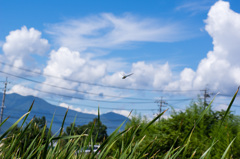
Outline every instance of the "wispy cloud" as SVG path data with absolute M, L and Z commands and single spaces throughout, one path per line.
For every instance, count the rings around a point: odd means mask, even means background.
M 98 15 L 85 18 L 65 21 L 66 22 L 50 25 L 47 30 L 47 33 L 51 34 L 58 45 L 68 47 L 72 49 L 81 51 L 90 48 L 108 48 L 119 47 L 132 42 L 168 42 L 180 40 L 187 37 L 183 35 L 184 31 L 182 25 L 175 23 L 165 23 L 157 19 L 153 19 L 143 18 L 136 17 L 130 14 L 126 14 L 123 16 L 116 16 L 112 14 L 108 13 Z
M 194 0 L 190 2 L 189 1 L 181 4 L 182 5 L 177 6 L 176 9 L 177 11 L 181 11 L 192 12 L 192 14 L 197 14 L 197 13 L 205 11 L 205 12 L 209 10 L 211 6 L 216 0 L 204 0 L 200 1 L 198 0 Z

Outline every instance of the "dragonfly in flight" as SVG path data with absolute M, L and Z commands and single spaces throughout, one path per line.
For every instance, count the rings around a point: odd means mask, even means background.
M 127 75 L 121 75 L 123 76 L 122 79 L 125 79 L 130 76 L 134 74 L 132 73 Z

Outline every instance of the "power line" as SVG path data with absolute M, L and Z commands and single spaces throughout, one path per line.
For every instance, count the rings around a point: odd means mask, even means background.
M 124 102 L 113 101 L 99 100 L 90 99 L 78 97 L 65 95 L 53 93 L 52 92 L 44 91 L 34 88 L 29 88 L 40 92 L 41 92 L 54 95 L 60 96 L 64 97 L 77 99 L 84 100 L 95 101 L 100 102 L 115 103 L 133 103 L 142 104 L 151 103 L 155 103 L 153 102 L 138 102 L 134 101 Z M 171 101 L 186 101 L 193 100 L 193 98 L 188 98 L 184 99 L 168 99 Z M 28 88 L 27 86 L 26 88 Z
M 65 90 L 71 91 L 78 92 L 85 94 L 87 94 L 99 96 L 99 94 L 85 91 L 81 91 L 67 88 L 66 87 L 62 87 L 54 85 L 47 83 L 45 83 L 38 81 L 30 79 L 24 77 L 11 74 L 1 71 L 0 72 L 14 77 L 15 77 L 26 80 L 32 82 L 37 83 L 42 85 L 46 85 L 51 87 L 58 88 Z M 107 95 L 103 95 L 107 97 L 122 98 L 126 99 L 141 100 L 147 100 L 151 101 L 154 99 L 144 98 L 139 98 L 123 97 L 119 96 Z M 173 101 L 179 101 L 184 100 L 182 101 L 188 100 L 192 100 L 192 98 L 188 98 L 186 99 L 182 99 L 170 100 Z
M 40 92 L 48 94 L 50 94 L 63 97 L 77 99 L 91 101 L 101 102 L 110 103 L 131 103 L 142 104 L 146 104 L 148 103 L 149 104 L 154 102 L 139 102 L 135 101 L 121 102 L 117 101 L 101 100 L 89 99 L 87 98 L 79 97 L 67 95 L 59 94 L 47 91 L 45 91 L 35 88 L 29 87 L 25 87 L 39 92 Z M 187 98 L 185 99 L 170 99 L 168 100 L 175 101 L 184 101 L 193 100 L 193 98 Z
M 43 76 L 52 77 L 50 78 L 55 78 L 63 80 L 77 83 L 82 84 L 90 85 L 94 86 L 105 87 L 117 89 L 130 90 L 139 91 L 143 91 L 160 92 L 191 92 L 202 91 L 200 90 L 163 90 L 165 89 L 158 90 L 150 89 L 134 88 L 130 88 L 114 86 L 100 84 L 98 83 L 93 83 L 81 81 L 71 79 L 67 78 L 63 78 L 51 75 L 30 70 L 30 69 L 23 68 L 21 67 L 17 67 L 11 64 L 3 63 L 5 62 L 0 61 L 0 63 L 7 66 L 16 68 L 22 70 L 26 72 L 28 72 L 36 74 Z M 2 73 L 4 73 L 3 71 Z
M 103 100 L 91 99 L 79 97 L 67 95 L 59 94 L 47 91 L 40 90 L 35 88 L 30 88 L 33 90 L 44 93 L 58 96 L 69 98 L 84 100 L 91 101 L 99 102 L 108 103 L 136 103 L 141 104 L 152 103 L 154 102 L 139 102 L 133 101 L 125 102 L 113 101 Z
M 130 109 L 129 107 L 129 109 L 125 108 L 119 108 L 111 107 L 107 107 L 99 106 L 100 110 L 102 109 L 106 109 L 110 110 L 108 109 L 117 110 L 136 110 L 147 111 L 158 110 L 156 109 L 148 109 L 134 108 Z M 80 104 L 69 102 L 63 102 L 69 105 L 78 106 L 82 107 L 81 106 L 92 108 L 98 109 L 98 106 L 89 105 L 85 104 Z M 59 102 L 59 101 L 51 99 L 46 99 L 47 101 L 58 102 Z M 37 97 L 36 95 L 35 97 Z M 40 98 L 39 96 L 38 98 Z M 60 105 L 59 107 L 61 107 Z
M 94 93 L 85 91 L 82 91 L 71 89 L 64 87 L 54 85 L 47 83 L 45 83 L 38 81 L 27 78 L 21 76 L 15 75 L 1 71 L 0 72 L 14 77 L 15 77 L 26 80 L 32 82 L 37 83 L 42 85 L 46 85 L 52 87 L 61 89 L 71 91 L 77 92 L 85 94 L 96 95 L 94 96 L 99 96 L 99 94 L 98 93 Z M 154 100 L 152 99 L 136 98 L 126 97 L 116 96 L 110 95 L 103 95 L 107 97 L 120 98 L 130 99 L 137 100 Z
M 166 99 L 169 101 L 187 101 L 195 99 L 193 98 L 184 98 L 180 99 Z M 43 91 L 35 88 L 29 87 L 24 86 L 24 87 L 35 90 L 40 92 L 44 92 L 47 93 L 46 91 Z M 126 103 L 143 103 L 141 102 L 129 101 L 131 102 L 123 102 Z M 122 98 L 135 99 L 138 100 L 136 99 L 142 100 L 139 98 L 133 98 L 123 97 L 119 97 Z M 153 101 L 155 99 L 151 99 L 141 98 L 144 100 L 149 100 Z M 45 84 L 46 83 L 42 83 L 38 81 L 40 85 L 41 84 Z M 153 103 L 151 102 L 143 102 L 146 103 Z M 55 86 L 52 85 L 52 87 L 55 87 Z M 59 87 L 57 86 L 56 86 L 57 89 Z M 50 94 L 55 94 L 53 93 L 49 93 Z M 82 97 L 81 100 L 84 100 Z M 74 98 L 73 96 L 72 98 Z
M 62 114 L 58 114 L 52 113 L 42 112 L 31 110 L 30 114 L 39 115 L 39 114 L 43 114 L 43 116 L 53 116 L 53 115 L 55 116 L 64 117 L 65 113 L 65 112 Z M 85 116 L 87 117 L 77 116 L 77 118 L 76 115 L 69 115 L 68 113 L 67 118 L 75 118 L 75 116 L 77 120 L 78 119 L 93 119 L 97 117 L 97 114 L 96 117 L 91 117 Z M 24 113 L 27 112 L 28 112 L 28 110 L 18 109 L 11 109 L 11 111 L 20 112 Z M 112 121 L 123 121 L 126 119 L 109 119 Z M 101 116 L 100 114 L 101 121 L 109 121 L 109 120 L 105 118 L 101 118 L 103 114 Z M 12 115 L 8 115 L 11 117 L 12 117 Z M 16 113 L 13 115 L 16 116 Z M 81 113 L 83 112 L 78 112 Z M 10 111 L 9 109 L 8 111 Z M 20 114 L 19 116 L 21 116 Z M 127 120 L 127 117 L 126 118 Z
M 129 107 L 129 109 L 125 108 L 119 108 L 111 107 L 107 107 L 99 106 L 100 110 L 102 109 L 113 110 L 133 110 L 146 111 L 159 110 L 157 109 L 148 109 L 134 108 L 130 109 Z M 98 109 L 98 106 L 96 106 L 85 104 L 81 104 L 70 102 L 63 101 L 65 102 L 62 102 L 72 106 L 84 107 L 84 108 L 86 107 Z M 39 98 L 47 101 L 48 103 L 48 101 L 53 102 L 59 102 L 59 100 L 56 100 L 47 98 L 43 99 L 43 98 L 38 96 L 34 96 L 35 98 Z M 57 105 L 52 104 L 55 106 L 59 106 L 57 107 L 65 108 Z M 74 111 L 76 110 L 72 109 L 70 110 L 74 110 Z M 37 102 L 36 100 L 35 103 Z

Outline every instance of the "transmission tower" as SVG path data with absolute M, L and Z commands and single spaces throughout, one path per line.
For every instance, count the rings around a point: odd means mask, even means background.
M 207 106 L 209 104 L 207 102 L 207 98 L 210 98 L 210 94 L 208 93 L 208 89 L 206 88 L 203 90 L 201 91 L 204 91 L 204 110 Z
M 159 115 L 162 111 L 162 107 L 166 107 L 168 103 L 162 99 L 164 98 L 162 96 L 161 99 L 155 101 L 155 103 L 158 103 L 159 109 Z

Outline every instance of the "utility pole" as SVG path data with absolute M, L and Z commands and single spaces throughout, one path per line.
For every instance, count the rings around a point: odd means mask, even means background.
M 162 111 L 162 107 L 165 107 L 168 103 L 162 99 L 164 98 L 162 96 L 160 100 L 156 100 L 155 103 L 158 103 L 159 109 L 159 115 Z
M 7 86 L 8 81 L 7 83 L 7 76 L 6 78 L 4 90 L 2 102 L 1 110 L 0 123 L 2 123 L 3 113 L 4 108 L 5 98 Z M 1 128 L 0 130 L 1 132 Z

